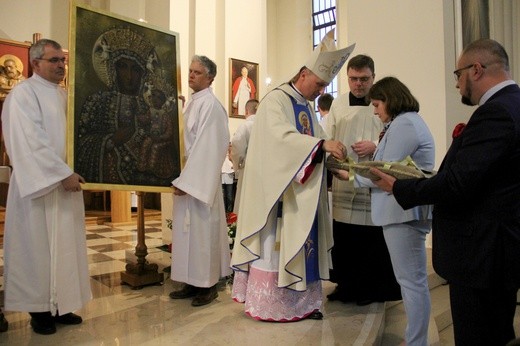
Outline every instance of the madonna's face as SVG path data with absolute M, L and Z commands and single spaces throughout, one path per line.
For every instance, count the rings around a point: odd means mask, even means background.
M 301 122 L 303 126 L 303 127 L 308 128 L 309 126 L 308 118 L 304 116 L 303 118 L 302 116 Z
M 126 58 L 121 58 L 115 63 L 116 79 L 119 91 L 124 94 L 137 96 L 139 92 L 144 71 L 136 62 L 130 59 Z

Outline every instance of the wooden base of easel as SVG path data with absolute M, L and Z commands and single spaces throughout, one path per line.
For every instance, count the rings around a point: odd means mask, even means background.
M 135 254 L 137 258 L 137 263 L 128 263 L 126 266 L 126 272 L 121 272 L 121 279 L 123 283 L 130 285 L 134 289 L 139 289 L 145 286 L 160 283 L 162 283 L 164 279 L 164 273 L 158 273 L 158 264 L 151 264 L 146 261 L 147 251 L 147 247 L 145 243 L 144 214 L 144 200 L 143 198 L 144 192 L 136 192 L 138 199 L 137 222 L 137 244 L 135 250 Z
M 139 289 L 145 286 L 158 284 L 164 282 L 164 274 L 156 271 L 151 271 L 140 274 L 135 274 L 127 272 L 121 272 L 121 281 L 129 285 L 134 289 Z

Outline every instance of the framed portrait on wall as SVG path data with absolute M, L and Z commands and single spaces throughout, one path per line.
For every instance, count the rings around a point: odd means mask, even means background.
M 68 112 L 68 161 L 75 171 L 86 179 L 85 189 L 124 190 L 150 192 L 169 192 L 172 180 L 179 176 L 181 167 L 179 124 L 180 105 L 178 101 L 180 83 L 179 37 L 177 33 L 157 28 L 117 15 L 74 3 L 71 7 L 71 20 L 68 81 L 69 89 Z
M 10 91 L 16 84 L 29 77 L 32 73 L 29 58 L 29 49 L 32 43 L 28 42 L 20 42 L 3 39 L 0 39 L 0 103 L 4 103 L 3 102 Z
M 9 93 L 17 84 L 31 76 L 32 72 L 30 64 L 29 51 L 31 44 L 30 42 L 21 42 L 4 39 L 0 39 L 0 115 L 3 107 L 3 102 Z M 1 119 L 0 121 L 0 164 L 5 166 L 10 164 L 4 145 L 2 138 L 1 127 Z M 2 190 L 5 187 L 0 187 L 0 202 L 4 206 L 7 192 Z
M 245 114 L 245 105 L 248 100 L 258 98 L 258 80 L 259 76 L 258 67 L 258 63 L 251 62 L 237 59 L 230 58 L 230 90 L 229 111 L 231 117 L 235 117 L 244 118 Z

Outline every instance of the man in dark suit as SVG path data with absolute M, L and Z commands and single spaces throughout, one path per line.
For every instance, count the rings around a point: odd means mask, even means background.
M 494 40 L 482 39 L 469 44 L 461 54 L 454 72 L 463 103 L 478 106 L 465 127 L 455 132 L 453 142 L 444 159 L 437 175 L 429 179 L 397 180 L 377 170 L 372 171 L 382 178 L 375 183 L 385 191 L 392 192 L 401 206 L 405 209 L 424 204 L 434 204 L 433 219 L 433 264 L 436 272 L 449 281 L 451 306 L 456 345 L 503 345 L 515 337 L 513 326 L 517 292 L 520 286 L 520 88 L 511 78 L 507 53 L 501 45 Z

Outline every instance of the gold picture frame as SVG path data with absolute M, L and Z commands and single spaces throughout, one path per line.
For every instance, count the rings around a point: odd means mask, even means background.
M 29 50 L 31 46 L 31 42 L 22 42 L 5 39 L 0 39 L 0 115 L 3 107 L 3 102 L 14 86 L 23 80 L 28 78 L 32 75 L 32 71 L 29 54 Z M 0 120 L 0 164 L 4 166 L 11 165 L 5 149 L 1 127 L 1 118 Z M 0 187 L 0 204 L 5 205 L 7 190 L 2 192 Z
M 86 179 L 85 189 L 122 190 L 149 192 L 171 192 L 171 181 L 179 176 L 181 168 L 180 114 L 182 108 L 178 101 L 180 90 L 180 70 L 179 37 L 177 33 L 162 29 L 111 13 L 78 4 L 74 1 L 71 5 L 71 19 L 68 83 L 69 87 L 68 106 L 68 163 L 75 171 Z
M 29 55 L 29 50 L 31 46 L 31 42 L 21 42 L 4 39 L 0 39 L 0 104 L 1 104 L 11 89 L 20 81 L 24 79 L 29 78 L 32 74 Z M 9 71 L 7 71 L 8 67 L 4 67 L 5 64 L 9 64 Z M 1 110 L 1 105 L 0 106 L 0 112 Z
M 245 118 L 245 103 L 250 99 L 258 98 L 259 92 L 259 86 L 258 82 L 259 76 L 259 64 L 257 63 L 231 58 L 230 59 L 230 79 L 229 96 L 230 94 L 229 103 L 229 111 L 230 117 Z

